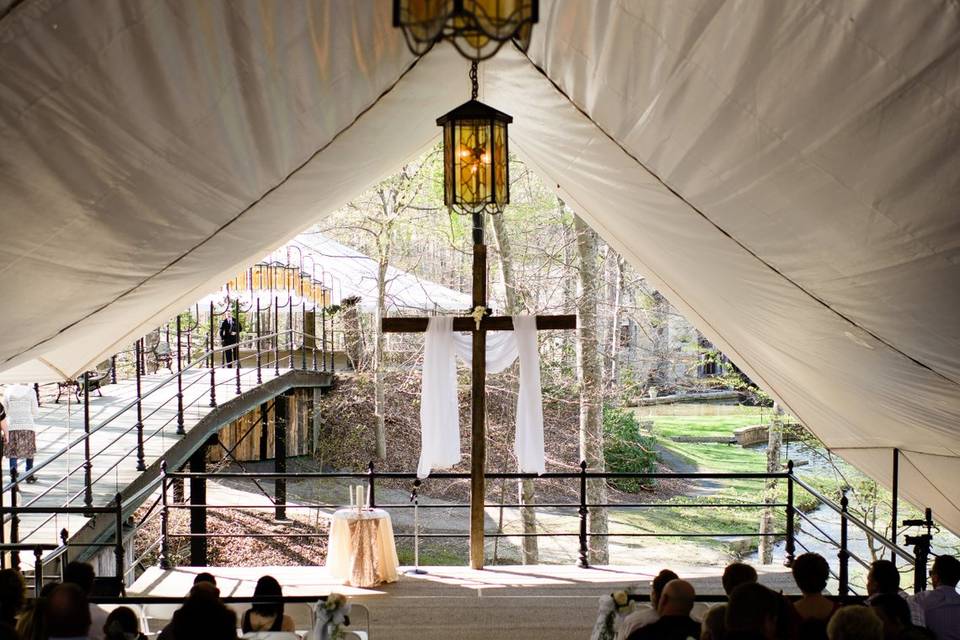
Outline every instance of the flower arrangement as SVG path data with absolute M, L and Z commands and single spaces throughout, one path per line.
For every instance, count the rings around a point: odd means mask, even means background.
M 591 635 L 591 640 L 612 640 L 616 638 L 618 628 L 623 619 L 633 611 L 634 606 L 629 597 L 635 591 L 632 587 L 600 597 L 598 617 Z
M 344 627 L 349 625 L 350 604 L 344 595 L 332 592 L 326 599 L 318 602 L 314 607 L 315 624 L 310 640 L 337 640 L 345 635 Z

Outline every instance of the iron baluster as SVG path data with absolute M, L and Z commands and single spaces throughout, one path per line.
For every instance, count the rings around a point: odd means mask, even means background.
M 84 492 L 84 503 L 87 508 L 92 508 L 93 503 L 92 486 L 92 466 L 90 448 L 90 409 L 89 386 L 89 373 L 83 373 L 84 389 L 84 483 L 85 487 Z
M 123 527 L 122 504 L 121 494 L 118 492 L 115 496 L 115 505 L 116 509 L 115 520 L 115 575 L 123 590 L 125 570 L 124 572 L 125 565 L 124 561 L 125 555 L 123 541 Z
M 578 512 L 579 516 L 579 553 L 578 566 L 582 568 L 589 568 L 588 553 L 588 525 L 587 518 L 588 514 L 587 503 L 587 479 L 586 474 L 587 464 L 585 460 L 580 461 L 580 503 Z
M 136 405 L 137 421 L 135 425 L 137 436 L 137 471 L 146 471 L 143 437 L 142 393 L 142 374 L 138 365 L 136 376 L 136 390 L 137 400 Z M 136 341 L 135 346 L 137 358 L 145 362 L 144 343 L 143 337 Z
M 209 344 L 210 386 L 210 398 L 209 407 L 217 407 L 215 389 L 216 384 L 215 379 L 215 371 L 216 367 L 215 358 L 214 325 L 214 305 L 212 299 L 209 306 Z
M 166 460 L 161 460 L 161 498 L 160 551 L 159 564 L 161 569 L 170 569 L 170 562 L 168 540 L 169 517 L 168 490 L 167 465 Z
M 785 566 L 791 567 L 795 558 L 795 520 L 794 489 L 793 476 L 794 462 L 790 459 L 787 464 L 787 496 L 786 519 Z
M 235 370 L 235 379 L 236 387 L 235 391 L 238 396 L 241 392 L 240 351 L 240 341 L 241 331 L 239 298 L 234 303 L 234 318 L 237 330 L 237 344 L 230 346 L 233 353 L 233 362 Z
M 294 345 L 293 322 L 293 309 L 292 298 L 288 295 L 288 302 L 287 304 L 288 310 L 288 364 L 291 371 L 294 367 Z
M 260 300 L 258 295 L 256 302 L 256 320 L 255 324 L 256 336 L 256 347 L 257 385 L 262 384 L 262 373 L 261 369 L 262 363 L 261 334 L 262 336 L 261 325 L 261 317 Z
M 841 499 L 840 548 L 838 554 L 839 562 L 838 583 L 839 581 L 838 593 L 841 597 L 849 594 L 849 561 L 848 540 L 848 506 L 847 489 L 844 488 Z
M 375 493 L 375 478 L 376 474 L 374 461 L 371 460 L 368 465 L 368 477 L 369 499 L 369 508 L 375 508 L 376 504 Z
M 279 342 L 280 338 L 279 321 L 279 301 L 276 296 L 274 299 L 274 354 L 275 376 L 279 377 Z
M 10 524 L 10 540 L 12 544 L 19 544 L 19 531 L 18 498 L 19 489 L 18 472 L 17 468 L 11 467 L 10 472 L 11 483 L 10 506 L 11 517 Z M 19 551 L 13 550 L 11 556 L 11 567 L 15 570 L 20 570 L 20 562 Z M 0 522 L 1 527 L 3 522 Z
M 176 431 L 177 435 L 185 435 L 182 374 L 182 344 L 181 340 L 182 334 L 182 324 L 181 315 L 179 312 L 176 318 L 177 346 L 177 429 Z

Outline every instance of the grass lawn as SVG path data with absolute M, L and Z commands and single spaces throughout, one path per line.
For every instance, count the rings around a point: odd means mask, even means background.
M 730 436 L 737 429 L 762 423 L 758 412 L 752 412 L 742 415 L 710 416 L 655 416 L 651 418 L 654 422 L 653 433 L 666 438 L 676 436 Z M 764 422 L 768 421 L 764 415 Z

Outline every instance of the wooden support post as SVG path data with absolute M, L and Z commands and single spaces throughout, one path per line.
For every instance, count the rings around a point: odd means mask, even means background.
M 275 473 L 286 473 L 287 468 L 286 461 L 286 450 L 288 415 L 288 396 L 278 396 L 275 401 L 274 410 L 275 449 L 274 453 Z M 278 477 L 275 481 L 275 520 L 286 520 L 286 480 Z
M 185 435 L 183 396 L 182 373 L 182 342 L 181 344 L 182 331 L 181 314 L 178 313 L 176 320 L 177 342 L 177 429 L 176 431 L 177 435 Z
M 268 459 L 268 439 L 269 417 L 269 408 L 267 403 L 262 403 L 260 406 L 260 428 L 259 451 L 259 457 L 261 461 Z
M 84 503 L 86 508 L 91 508 L 93 504 L 92 487 L 92 468 L 90 444 L 90 433 L 91 429 L 89 387 L 89 373 L 84 373 L 82 378 L 84 394 L 83 398 L 84 404 Z
M 206 521 L 207 517 L 206 506 L 207 501 L 206 492 L 206 478 L 191 478 L 190 479 L 190 532 L 192 536 L 190 540 L 190 566 L 207 566 L 207 554 L 208 546 L 206 536 L 207 530 Z M 207 444 L 203 443 L 190 457 L 189 468 L 191 473 L 206 473 L 206 462 Z
M 899 464 L 900 452 L 899 448 L 894 448 L 893 452 L 892 471 L 891 504 L 891 531 L 890 540 L 896 543 L 898 532 L 898 518 L 899 482 Z M 896 564 L 897 560 L 897 556 L 895 552 L 891 550 L 890 560 Z
M 136 371 L 136 388 L 137 400 L 136 405 L 137 421 L 135 425 L 137 436 L 137 460 L 136 471 L 146 471 L 145 460 L 145 455 L 143 439 L 142 389 L 142 378 L 140 365 Z M 144 362 L 144 369 L 145 364 L 144 339 L 140 338 L 135 344 L 138 361 Z
M 485 407 L 486 346 L 486 332 L 475 325 L 472 335 L 471 437 L 471 489 L 470 512 L 470 566 L 474 569 L 483 569 L 485 561 L 484 527 L 485 519 L 485 472 L 486 450 Z M 487 293 L 486 247 L 483 240 L 483 214 L 473 214 L 473 300 L 474 310 L 478 307 L 486 307 Z

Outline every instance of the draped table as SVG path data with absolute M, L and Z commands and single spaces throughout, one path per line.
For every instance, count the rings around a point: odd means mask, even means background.
M 399 561 L 397 556 L 391 519 L 386 511 L 379 509 L 366 509 L 359 511 L 355 508 L 346 508 L 336 511 L 332 516 L 326 565 L 332 577 L 342 580 L 347 585 L 359 587 L 372 587 L 384 583 L 397 581 Z

